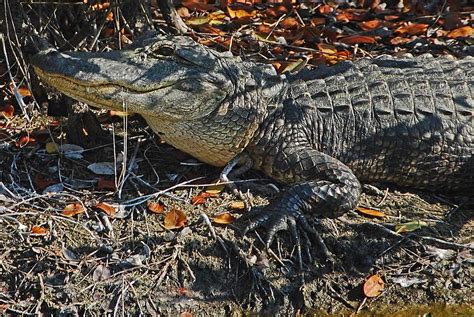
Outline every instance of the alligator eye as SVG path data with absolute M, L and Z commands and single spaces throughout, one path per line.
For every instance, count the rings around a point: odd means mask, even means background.
M 152 52 L 158 55 L 165 56 L 170 56 L 174 54 L 174 48 L 170 46 L 161 46 L 157 48 Z

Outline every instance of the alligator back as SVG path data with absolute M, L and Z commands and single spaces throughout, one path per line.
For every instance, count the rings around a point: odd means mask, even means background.
M 362 182 L 390 182 L 400 185 L 439 191 L 474 192 L 474 130 L 473 126 L 474 110 L 474 58 L 457 59 L 422 57 L 410 59 L 397 59 L 382 57 L 370 60 L 365 59 L 354 62 L 348 62 L 329 67 L 321 67 L 316 70 L 302 72 L 290 79 L 294 91 L 303 91 L 311 96 L 311 122 L 312 145 L 319 150 L 346 163 Z

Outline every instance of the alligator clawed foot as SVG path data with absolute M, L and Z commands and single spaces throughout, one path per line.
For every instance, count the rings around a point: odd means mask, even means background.
M 261 209 L 253 209 L 241 217 L 238 222 L 241 232 L 243 236 L 250 232 L 260 228 L 266 229 L 265 245 L 267 249 L 270 247 L 277 233 L 281 231 L 289 231 L 292 238 L 295 242 L 296 253 L 299 267 L 301 271 L 303 265 L 302 256 L 302 243 L 300 235 L 300 229 L 303 234 L 304 242 L 308 243 L 308 236 L 304 233 L 316 233 L 315 229 L 309 224 L 305 216 L 298 210 L 276 208 L 272 208 L 272 206 L 268 206 Z

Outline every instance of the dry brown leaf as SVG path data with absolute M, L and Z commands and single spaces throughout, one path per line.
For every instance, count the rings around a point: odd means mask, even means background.
M 165 208 L 164 204 L 163 204 L 159 202 L 154 202 L 150 201 L 147 203 L 147 207 L 150 212 L 158 214 L 163 213 Z
M 299 23 L 298 20 L 293 17 L 288 17 L 284 19 L 283 19 L 280 24 L 283 28 L 288 29 L 295 29 L 299 27 Z
M 95 207 L 101 210 L 107 214 L 109 216 L 113 218 L 116 214 L 117 213 L 117 209 L 115 206 L 108 204 L 104 202 L 99 202 Z
M 406 38 L 397 36 L 389 40 L 392 45 L 400 45 L 408 43 L 412 41 L 414 39 L 410 38 Z
M 470 37 L 474 35 L 474 28 L 470 26 L 464 26 L 459 28 L 458 28 L 451 31 L 447 34 L 447 37 L 453 39 L 461 37 Z
M 365 31 L 369 30 L 373 30 L 378 28 L 382 26 L 382 21 L 380 20 L 371 20 L 367 21 L 364 21 L 359 23 L 359 27 L 363 30 Z
M 43 236 L 48 234 L 49 230 L 49 229 L 42 226 L 38 226 L 34 225 L 31 229 L 31 233 L 39 236 Z
M 14 109 L 13 105 L 9 104 L 7 106 L 6 104 L 1 112 L 1 114 L 6 118 L 12 118 L 14 115 Z
M 354 16 L 352 13 L 348 12 L 344 11 L 346 12 L 341 12 L 336 15 L 336 20 L 340 22 L 347 23 L 353 20 Z
M 86 210 L 84 206 L 82 204 L 78 203 L 72 203 L 67 205 L 66 205 L 64 209 L 63 210 L 62 215 L 68 217 L 72 217 L 78 214 L 84 213 Z
M 209 194 L 213 197 L 217 197 L 225 188 L 225 184 L 214 184 L 216 185 L 209 186 L 205 188 L 205 192 Z
M 381 275 L 375 274 L 368 278 L 365 282 L 363 286 L 363 291 L 366 297 L 376 297 L 380 295 L 384 287 L 384 282 L 380 276 Z
M 169 230 L 174 229 L 176 229 L 184 227 L 187 220 L 187 218 L 184 212 L 180 210 L 176 209 L 171 209 L 166 215 L 164 221 L 164 227 Z
M 357 207 L 356 210 L 361 213 L 368 216 L 376 217 L 381 218 L 386 216 L 383 212 L 376 210 L 371 209 L 369 208 L 361 207 Z
M 211 219 L 216 223 L 221 224 L 230 224 L 232 223 L 237 219 L 230 214 L 230 213 L 223 213 L 218 215 Z
M 97 183 L 97 189 L 100 190 L 116 190 L 116 185 L 114 179 L 107 179 L 109 178 L 100 177 Z
M 320 6 L 318 10 L 319 10 L 320 13 L 324 15 L 327 14 L 332 13 L 334 10 L 334 8 L 329 5 L 325 4 L 327 5 L 324 5 Z
M 229 7 L 227 7 L 227 10 L 229 15 L 232 19 L 237 18 L 239 19 L 244 18 L 251 18 L 256 16 L 257 12 L 257 10 L 253 9 L 246 10 L 244 9 L 235 9 L 235 10 Z
M 419 35 L 425 33 L 429 25 L 428 24 L 420 23 L 414 23 L 408 22 L 408 23 L 397 28 L 395 31 L 396 32 L 400 34 Z
M 320 17 L 315 17 L 317 18 L 312 18 L 311 21 L 311 25 L 313 26 L 324 25 L 326 22 L 326 18 Z
M 339 39 L 340 42 L 347 44 L 372 44 L 377 42 L 375 37 L 374 36 L 354 35 L 350 35 L 352 36 L 347 36 Z
M 201 193 L 193 197 L 191 203 L 192 201 L 192 205 L 197 205 L 204 204 L 210 196 L 211 198 L 212 196 L 212 195 L 206 192 L 201 192 Z
M 42 175 L 41 174 L 37 174 L 34 178 L 33 182 L 34 182 L 36 189 L 41 191 L 45 189 L 45 188 L 49 186 L 57 183 L 57 180 L 46 178 Z

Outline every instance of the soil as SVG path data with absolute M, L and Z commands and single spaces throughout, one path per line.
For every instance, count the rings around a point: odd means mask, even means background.
M 234 224 L 220 225 L 205 220 L 227 211 L 237 218 L 246 211 L 230 207 L 241 200 L 226 190 L 205 199 L 204 204 L 193 205 L 191 200 L 206 188 L 199 184 L 210 183 L 218 177 L 221 170 L 201 164 L 184 154 L 162 143 L 135 121 L 129 131 L 128 146 L 130 158 L 133 148 L 137 166 L 121 190 L 121 197 L 109 190 L 97 190 L 97 176 L 86 169 L 89 163 L 108 161 L 114 156 L 111 143 L 86 151 L 82 159 L 69 159 L 56 153 L 47 154 L 40 146 L 17 147 L 5 141 L 1 153 L 0 220 L 0 309 L 7 314 L 86 314 L 103 315 L 107 313 L 166 315 L 189 312 L 195 315 L 220 315 L 256 313 L 275 314 L 313 313 L 317 315 L 363 313 L 369 316 L 400 311 L 413 305 L 418 308 L 428 304 L 427 311 L 441 316 L 452 310 L 468 315 L 473 313 L 473 214 L 467 199 L 409 191 L 378 185 L 379 191 L 368 187 L 359 205 L 382 211 L 386 217 L 375 218 L 353 211 L 337 219 L 310 219 L 323 241 L 309 234 L 303 248 L 303 271 L 299 267 L 291 235 L 283 231 L 269 249 L 265 250 L 260 238 L 265 232 L 252 233 L 242 237 Z M 250 200 L 256 205 L 266 204 L 274 195 L 267 185 L 272 182 L 256 172 L 248 172 L 240 180 L 259 180 L 239 183 L 240 190 L 248 190 L 255 196 Z M 38 175 L 60 168 L 66 190 L 55 193 L 43 193 L 38 187 Z M 363 283 L 374 274 L 380 275 L 385 284 L 380 295 L 368 299 L 363 292 Z M 184 227 L 172 230 L 164 229 L 164 218 L 173 208 L 185 212 L 187 221 Z M 96 207 L 98 201 L 120 203 L 127 208 L 112 218 Z M 158 214 L 148 211 L 145 203 L 132 203 L 133 199 L 155 193 L 150 200 L 164 205 L 164 213 Z M 70 217 L 64 216 L 64 206 L 75 201 L 86 205 L 86 212 Z M 418 220 L 427 224 L 412 232 L 397 233 L 394 225 Z M 46 232 L 34 234 L 32 226 L 42 226 Z M 116 135 L 116 149 L 122 150 L 121 135 Z M 78 179 L 93 182 L 88 186 L 78 186 Z M 174 184 L 185 184 L 168 191 Z M 110 128 L 113 123 L 107 122 L 103 127 Z M 434 306 L 435 302 L 446 306 Z

